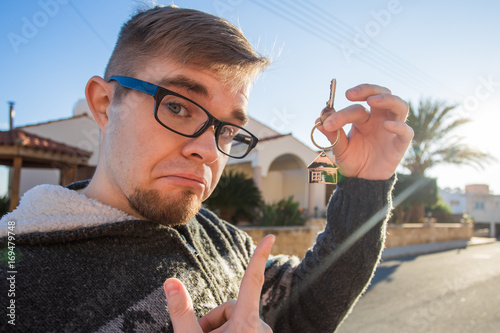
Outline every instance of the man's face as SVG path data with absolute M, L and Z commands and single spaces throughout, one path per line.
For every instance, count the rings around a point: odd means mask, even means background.
M 154 117 L 154 100 L 152 96 L 133 90 L 129 90 L 119 103 L 111 103 L 109 110 L 109 122 L 103 135 L 102 156 L 105 173 L 114 196 L 114 205 L 131 214 L 170 225 L 185 223 L 197 213 L 202 203 L 213 191 L 220 177 L 228 158 L 217 149 L 213 126 L 197 138 L 188 138 L 170 131 L 159 124 Z M 167 88 L 195 101 L 202 106 L 218 119 L 242 126 L 245 121 L 248 98 L 249 84 L 239 91 L 233 91 L 226 85 L 211 71 L 161 62 L 153 62 L 143 70 L 136 73 L 135 78 Z

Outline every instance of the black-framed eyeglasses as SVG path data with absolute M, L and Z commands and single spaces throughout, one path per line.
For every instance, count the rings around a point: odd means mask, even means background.
M 155 101 L 154 112 L 155 119 L 164 127 L 173 132 L 186 137 L 198 137 L 213 125 L 215 129 L 215 134 L 216 144 L 219 151 L 228 156 L 239 159 L 245 157 L 257 144 L 258 138 L 247 130 L 240 126 L 217 119 L 213 115 L 200 105 L 192 100 L 175 92 L 148 82 L 129 77 L 121 76 L 113 76 L 108 81 L 114 80 L 124 87 L 136 90 L 153 96 Z

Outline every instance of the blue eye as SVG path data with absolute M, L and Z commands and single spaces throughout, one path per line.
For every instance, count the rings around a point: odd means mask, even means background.
M 182 106 L 178 104 L 175 104 L 171 103 L 167 105 L 168 109 L 173 112 L 173 113 L 178 114 L 182 111 Z

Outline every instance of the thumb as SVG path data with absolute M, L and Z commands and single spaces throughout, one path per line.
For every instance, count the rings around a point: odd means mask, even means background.
M 168 307 L 173 327 L 175 332 L 184 332 L 188 333 L 197 332 L 195 333 L 202 332 L 194 312 L 192 300 L 184 286 L 178 279 L 170 278 L 165 281 L 164 288 Z

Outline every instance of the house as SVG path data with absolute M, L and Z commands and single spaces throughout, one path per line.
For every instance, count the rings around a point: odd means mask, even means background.
M 76 180 L 76 173 L 79 168 L 85 168 L 92 152 L 80 149 L 73 146 L 17 129 L 11 129 L 10 131 L 0 131 L 0 165 L 11 166 L 9 177 L 9 210 L 13 210 L 18 205 L 19 201 L 21 170 L 29 167 L 39 169 L 52 170 L 56 169 L 60 172 L 59 181 L 60 184 L 68 184 Z
M 489 225 L 490 233 L 490 237 L 500 237 L 500 195 L 492 195 L 489 190 L 489 186 L 484 184 L 474 184 L 472 185 L 466 185 L 464 193 L 458 189 L 444 189 L 440 190 L 440 195 L 451 208 L 453 214 L 467 214 L 474 219 L 475 223 L 483 223 Z
M 327 203 L 336 186 L 329 184 L 313 184 L 308 181 L 309 174 L 308 165 L 317 158 L 319 151 L 313 150 L 290 134 L 281 134 L 251 117 L 246 128 L 260 139 L 258 145 L 244 159 L 229 159 L 226 168 L 244 172 L 249 177 L 253 178 L 256 185 L 261 191 L 264 201 L 269 203 L 293 196 L 295 201 L 299 202 L 301 208 L 305 209 L 310 216 L 318 216 L 323 214 Z
M 75 178 L 79 180 L 92 178 L 98 159 L 100 130 L 91 113 L 85 100 L 81 100 L 76 103 L 74 108 L 72 117 L 30 125 L 18 127 L 17 128 L 25 132 L 57 141 L 92 153 L 85 166 L 79 166 L 76 170 Z M 33 187 L 40 184 L 60 184 L 60 170 L 56 168 L 52 169 L 23 168 L 21 173 L 20 190 L 21 195 L 28 190 Z
M 264 201 L 269 203 L 293 196 L 295 201 L 312 216 L 318 216 L 324 214 L 326 204 L 336 185 L 324 184 L 309 184 L 308 179 L 308 171 L 307 167 L 320 153 L 310 148 L 290 134 L 282 134 L 254 119 L 250 118 L 246 128 L 259 138 L 259 142 L 256 148 L 243 159 L 229 159 L 226 168 L 238 170 L 244 172 L 248 177 L 253 178 L 256 185 L 261 191 Z M 57 141 L 66 143 L 84 150 L 93 152 L 87 166 L 77 168 L 77 179 L 87 179 L 91 177 L 97 164 L 99 148 L 99 127 L 93 118 L 85 100 L 76 103 L 72 117 L 19 127 L 23 131 L 50 138 Z M 57 169 L 46 170 L 25 168 L 22 172 L 21 181 L 21 194 L 32 187 L 43 183 L 58 184 L 60 176 Z

